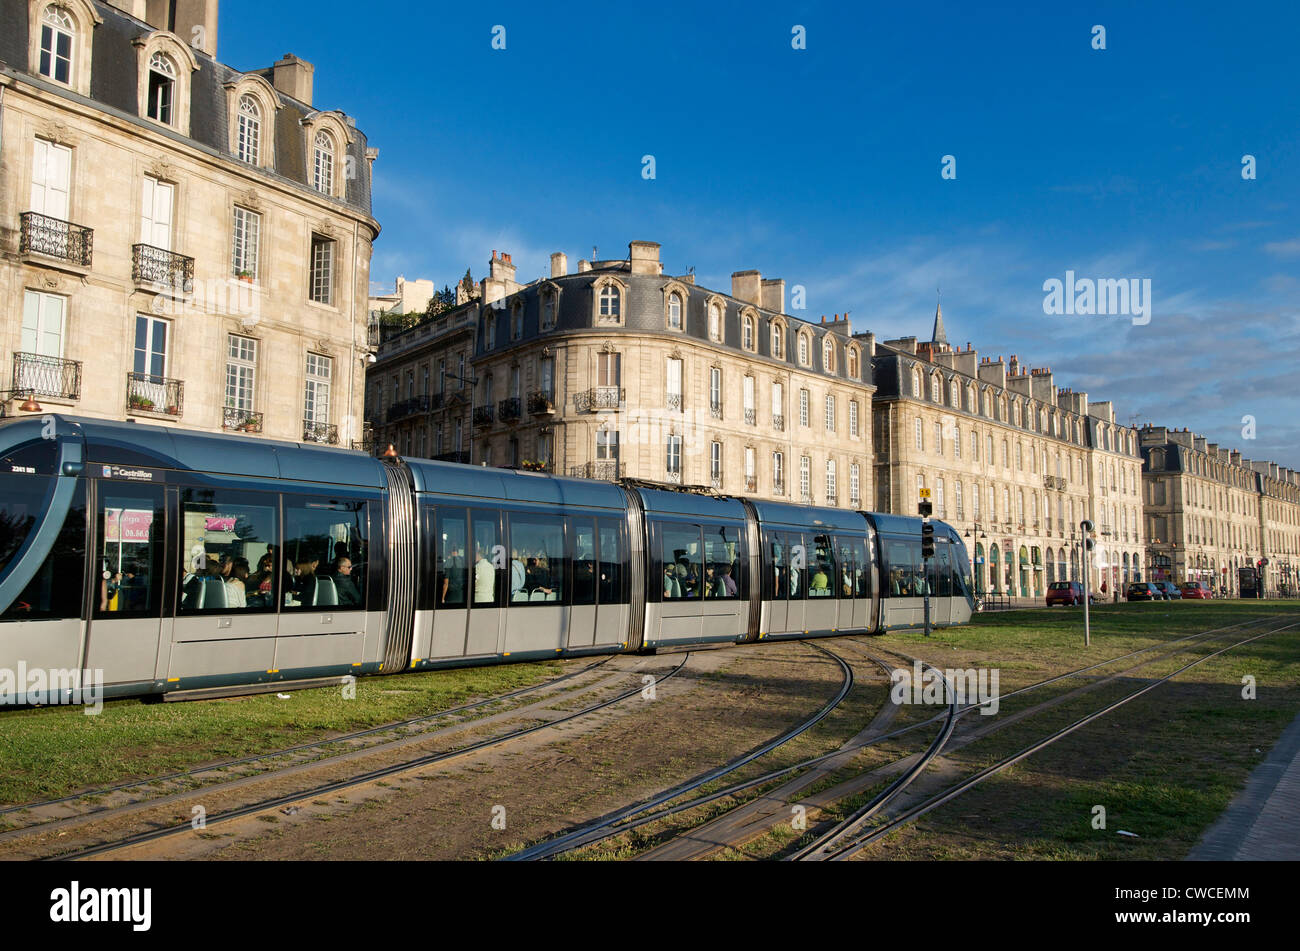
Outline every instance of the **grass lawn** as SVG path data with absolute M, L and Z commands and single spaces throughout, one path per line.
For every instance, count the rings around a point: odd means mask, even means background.
M 106 701 L 100 715 L 86 716 L 81 707 L 54 707 L 0 712 L 0 803 L 9 804 L 55 797 L 82 789 L 189 768 L 210 762 L 270 751 L 312 740 L 444 710 L 478 698 L 500 694 L 559 676 L 565 666 L 557 660 L 358 679 L 355 699 L 345 700 L 341 686 L 295 691 L 284 701 L 273 693 L 241 698 L 172 703 L 146 703 L 136 699 Z

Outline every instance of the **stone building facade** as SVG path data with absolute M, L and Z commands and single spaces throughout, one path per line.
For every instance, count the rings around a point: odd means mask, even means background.
M 1009 360 L 981 358 L 971 346 L 954 350 L 947 340 L 941 311 L 937 311 L 931 341 L 919 342 L 913 336 L 874 345 L 874 434 L 876 498 L 873 506 L 880 511 L 915 513 L 922 489 L 928 489 L 935 514 L 967 536 L 978 591 L 1020 597 L 1042 598 L 1050 582 L 1081 579 L 1080 521 L 1091 517 L 1097 530 L 1097 563 L 1104 574 L 1091 582 L 1113 596 L 1116 586 L 1142 578 L 1141 458 L 1134 429 L 1118 424 L 1110 403 L 1089 403 L 1087 394 L 1056 387 L 1051 369 L 1024 367 L 1014 355 Z
M 475 464 L 514 465 L 600 479 L 626 478 L 709 487 L 720 492 L 864 508 L 871 500 L 871 339 L 853 335 L 847 318 L 813 324 L 785 313 L 785 284 L 749 270 L 733 274 L 730 294 L 697 286 L 692 275 L 666 276 L 657 243 L 632 241 L 627 260 L 581 261 L 571 273 L 563 253 L 552 254 L 549 276 L 520 285 L 510 255 L 493 251 L 488 275 L 460 306 L 383 343 L 368 376 L 371 419 L 378 446 L 390 442 L 402 453 L 472 459 Z
M 36 401 L 43 410 L 175 424 L 188 428 L 341 444 L 357 438 L 363 408 L 369 261 L 379 228 L 371 213 L 371 164 L 377 154 L 349 116 L 312 105 L 313 66 L 291 55 L 267 68 L 242 73 L 215 60 L 219 10 L 216 0 L 89 2 L 85 0 L 0 0 L 0 359 L 4 359 L 6 413 Z

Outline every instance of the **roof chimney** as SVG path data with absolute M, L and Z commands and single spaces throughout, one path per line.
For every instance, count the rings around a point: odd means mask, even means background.
M 631 241 L 629 245 L 629 259 L 632 274 L 658 275 L 662 273 L 660 258 L 660 246 L 657 242 L 641 241 Z
M 761 305 L 764 309 L 778 313 L 784 313 L 785 301 L 785 281 L 781 279 L 761 280 Z
M 757 306 L 761 306 L 761 291 L 762 281 L 760 272 L 756 270 L 732 272 L 732 297 Z
M 567 256 L 562 252 L 557 252 L 550 255 L 550 276 L 553 278 L 567 275 Z
M 308 106 L 312 105 L 314 65 L 291 54 L 286 55 L 272 66 L 274 88 Z

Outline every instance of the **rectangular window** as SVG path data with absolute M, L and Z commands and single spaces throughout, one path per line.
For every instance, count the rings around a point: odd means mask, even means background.
M 232 271 L 236 277 L 247 277 L 256 282 L 258 271 L 258 247 L 260 231 L 260 215 L 235 205 L 233 223 Z
M 800 480 L 801 498 L 805 501 L 810 501 L 811 497 L 810 484 L 810 457 L 806 456 L 801 456 L 800 463 Z
M 945 517 L 945 480 L 941 478 L 937 480 L 937 493 L 936 512 L 940 518 Z
M 916 417 L 914 429 L 915 437 L 915 448 L 919 451 L 923 451 L 924 447 L 923 442 L 923 423 L 920 417 Z
M 597 582 L 597 591 L 600 604 L 627 603 L 627 595 L 623 579 L 626 561 L 624 535 L 623 529 L 617 521 L 603 518 L 597 520 L 599 535 L 599 553 L 600 572 Z
M 619 435 L 617 430 L 597 430 L 596 439 L 596 460 L 601 461 L 617 461 L 619 457 Z
M 860 467 L 856 462 L 850 465 L 850 499 L 851 505 L 856 506 L 860 504 Z
M 524 602 L 539 603 L 563 601 L 565 589 L 564 520 L 558 516 L 512 514 L 510 518 L 510 600 L 512 604 Z M 576 535 L 575 542 L 588 559 L 591 555 L 591 521 L 575 519 Z M 591 594 L 590 575 L 584 573 L 586 583 L 583 603 L 592 603 L 586 599 Z
M 800 424 L 805 427 L 809 425 L 809 392 L 805 389 L 800 389 Z
M 776 494 L 782 494 L 784 490 L 784 461 L 782 452 L 773 452 L 772 459 L 773 487 Z
M 333 304 L 333 266 L 335 242 L 313 233 L 311 247 L 310 284 L 310 301 L 328 305 Z
M 255 383 L 258 341 L 234 334 L 228 336 L 226 392 L 226 407 L 246 412 L 252 412 L 255 405 Z
M 683 360 L 670 358 L 667 362 L 667 391 L 670 402 L 675 397 L 678 404 L 679 409 L 683 390 Z
M 713 441 L 710 447 L 710 471 L 711 479 L 715 484 L 720 484 L 722 476 L 722 447 L 721 442 Z
M 835 432 L 836 426 L 836 398 L 832 395 L 827 395 L 825 403 L 825 421 L 826 431 L 831 433 Z
M 28 290 L 24 293 L 24 305 L 20 347 L 21 352 L 58 358 L 63 356 L 67 297 Z M 17 382 L 20 389 L 37 389 L 37 382 L 34 376 L 29 380 Z M 28 367 L 23 367 L 24 372 L 28 372 Z
M 280 600 L 288 604 L 293 599 L 300 566 L 305 571 L 310 559 L 301 566 L 277 551 L 279 496 L 272 494 L 208 488 L 181 488 L 180 499 L 181 551 L 184 557 L 178 605 L 179 614 L 227 613 L 233 610 L 274 612 Z M 121 531 L 128 530 L 124 521 Z
M 710 409 L 716 414 L 721 409 L 722 401 L 722 378 L 721 369 L 717 367 L 710 367 Z
M 681 470 L 681 457 L 682 437 L 677 435 L 668 435 L 666 445 L 666 471 L 670 474 L 676 474 L 680 476 Z
M 859 436 L 859 405 L 857 401 L 850 401 L 848 409 L 849 413 L 849 432 L 850 436 L 855 438 Z
M 772 396 L 772 414 L 774 418 L 780 417 L 784 417 L 783 384 L 779 382 L 773 383 Z
M 171 125 L 173 113 L 173 99 L 175 80 L 154 69 L 150 69 L 148 76 L 148 89 L 147 112 L 148 117 L 164 124 Z
M 665 524 L 661 527 L 663 578 L 663 600 L 668 601 L 695 599 L 701 597 L 703 586 L 702 579 L 704 574 L 700 531 L 697 527 Z
M 73 38 L 71 33 L 61 25 L 57 27 L 50 23 L 43 23 L 41 33 L 41 43 L 39 63 L 39 73 L 65 85 L 70 85 L 72 61 L 71 55 Z
M 742 394 L 743 406 L 746 416 L 746 422 L 751 424 L 754 422 L 755 400 L 755 382 L 753 377 L 748 375 L 743 378 L 743 387 Z
M 96 527 L 100 558 L 99 566 L 104 578 L 98 582 L 94 603 L 96 617 L 159 617 L 162 585 L 165 513 L 161 486 L 131 485 L 108 481 L 101 483 Z
M 316 424 L 328 424 L 330 416 L 330 395 L 333 358 L 308 352 L 306 362 L 306 378 L 304 412 L 304 421 Z
M 605 352 L 598 354 L 598 376 L 597 385 L 604 387 L 616 387 L 620 385 L 621 375 L 621 354 Z
M 541 392 L 549 399 L 553 399 L 554 395 L 554 357 L 545 357 L 541 360 L 539 369 L 540 387 Z
M 961 444 L 961 436 L 959 428 L 955 428 L 953 435 L 953 443 L 954 457 L 960 460 L 962 451 Z
M 934 425 L 935 443 L 935 452 L 939 455 L 943 455 L 943 439 L 942 424 L 936 421 Z
M 141 243 L 164 250 L 171 250 L 171 233 L 174 190 L 174 186 L 149 176 L 145 176 L 143 182 Z
M 336 499 L 286 496 L 284 501 L 285 523 L 285 562 L 293 566 L 294 576 L 284 598 L 284 609 L 317 610 L 324 607 L 340 610 L 361 610 L 365 608 L 366 571 L 368 564 L 368 504 L 363 501 L 341 501 Z
M 832 459 L 828 459 L 826 465 L 826 500 L 829 505 L 837 498 L 837 479 L 836 462 Z
M 63 221 L 70 217 L 69 195 L 70 191 L 70 169 L 72 149 L 39 138 L 34 140 L 33 163 L 29 210 L 38 214 Z

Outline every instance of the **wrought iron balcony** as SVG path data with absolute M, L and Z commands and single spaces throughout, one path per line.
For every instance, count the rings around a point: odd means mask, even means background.
M 610 460 L 599 460 L 576 466 L 570 467 L 569 475 L 575 477 L 607 481 L 613 481 L 619 478 L 620 466 L 618 461 Z
M 750 425 L 752 426 L 756 424 L 756 411 L 752 408 L 748 408 L 744 410 L 744 421 L 746 425 Z
M 194 267 L 195 259 L 163 249 L 144 244 L 134 244 L 132 252 L 133 269 L 132 274 L 133 280 L 138 284 L 148 284 L 163 285 L 189 293 L 193 290 Z
M 184 385 L 183 381 L 150 374 L 130 372 L 127 376 L 127 392 L 126 407 L 128 413 L 144 412 L 175 417 L 179 418 L 182 414 Z
M 530 393 L 527 399 L 527 408 L 529 413 L 534 415 L 551 414 L 555 412 L 553 393 L 549 391 L 538 390 Z
M 13 365 L 12 388 L 14 392 L 29 393 L 35 397 L 76 400 L 80 399 L 81 375 L 82 362 L 28 353 L 15 352 Z
M 716 490 L 721 490 L 723 479 L 721 473 L 713 473 L 710 478 L 710 487 Z
M 484 427 L 492 425 L 494 418 L 494 409 L 490 406 L 482 406 L 474 409 L 473 416 L 473 425 L 477 427 Z
M 33 212 L 20 214 L 20 254 L 37 254 L 87 268 L 91 266 L 93 250 L 93 230 L 82 226 Z
M 517 421 L 522 416 L 521 404 L 521 400 L 518 396 L 501 400 L 498 404 L 499 417 L 502 421 L 511 422 Z
M 830 507 L 838 507 L 838 495 L 828 495 L 825 504 Z M 942 517 L 942 513 L 940 513 L 940 517 Z
M 777 431 L 784 431 L 785 427 L 785 419 L 783 415 L 773 415 L 773 428 Z
M 745 491 L 753 493 L 757 491 L 757 478 L 751 475 L 745 477 Z
M 783 481 L 775 481 L 772 488 L 772 494 L 778 496 L 783 496 L 786 494 L 785 489 L 785 485 Z
M 683 408 L 683 403 L 682 394 L 678 393 L 669 393 L 666 397 L 666 408 L 672 410 L 681 411 Z
M 675 484 L 681 484 L 682 480 L 682 474 L 679 468 L 676 470 L 668 470 L 666 473 L 665 481 Z
M 715 402 L 711 400 L 710 405 L 710 413 L 713 418 L 721 419 L 723 416 L 723 407 L 720 401 Z
M 356 451 L 361 451 L 369 454 L 375 451 L 376 445 L 375 441 L 372 437 L 356 440 L 352 440 L 350 444 L 351 448 Z
M 303 422 L 303 441 L 329 445 L 338 445 L 338 426 L 306 419 Z
M 621 387 L 607 386 L 598 386 L 579 393 L 575 397 L 575 409 L 579 412 L 592 412 L 609 409 L 618 409 L 625 398 L 625 392 Z
M 856 509 L 860 508 L 861 501 L 859 496 L 850 496 L 849 503 L 850 508 Z M 958 513 L 957 519 L 960 521 L 962 517 L 960 513 Z
M 387 415 L 387 422 L 391 423 L 400 419 L 429 410 L 429 398 L 426 394 L 409 398 L 394 404 L 389 409 Z
M 261 433 L 263 428 L 264 413 L 254 412 L 233 407 L 224 407 L 223 412 L 223 429 L 230 431 L 236 431 L 252 433 Z

